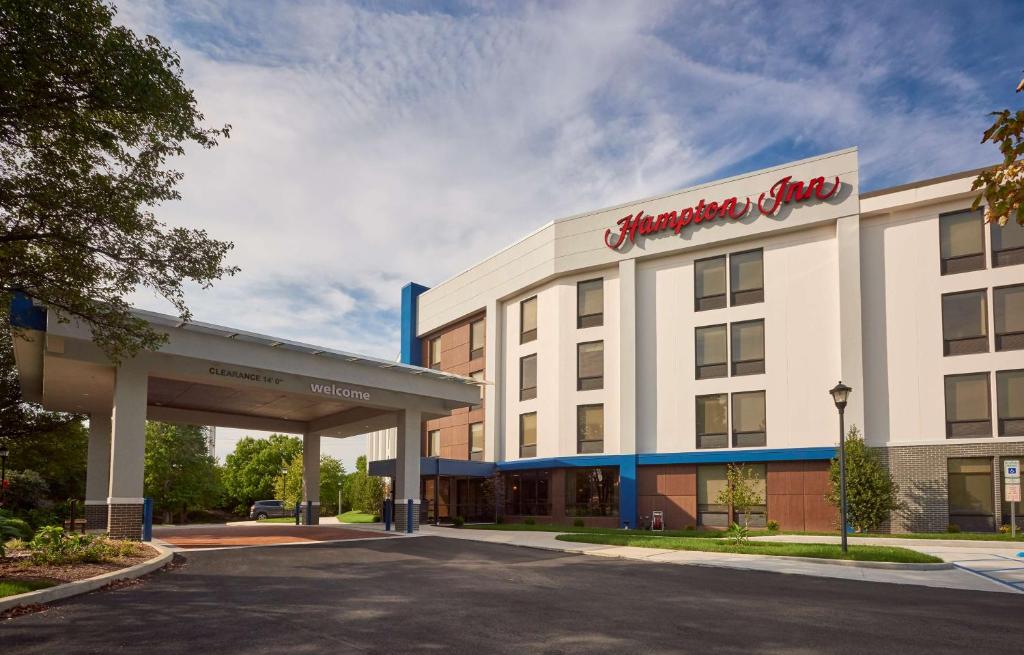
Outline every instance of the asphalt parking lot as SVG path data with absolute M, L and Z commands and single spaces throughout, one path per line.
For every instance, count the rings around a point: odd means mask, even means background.
M 1024 600 L 1012 595 L 859 582 L 750 571 L 633 562 L 434 537 L 187 552 L 183 565 L 146 577 L 142 583 L 67 600 L 42 612 L 0 622 L 0 642 L 7 653 L 106 653 L 127 651 L 149 653 L 394 653 L 418 651 L 469 653 L 673 653 L 866 653 L 1020 652 L 1019 629 Z

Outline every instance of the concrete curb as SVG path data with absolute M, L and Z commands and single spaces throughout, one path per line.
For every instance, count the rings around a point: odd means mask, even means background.
M 150 543 L 150 546 L 159 551 L 158 555 L 144 562 L 122 569 L 102 574 L 94 577 L 62 584 L 47 588 L 7 597 L 0 599 L 0 613 L 19 607 L 36 604 L 45 604 L 97 590 L 115 581 L 133 579 L 146 575 L 162 567 L 171 561 L 174 552 L 162 546 Z

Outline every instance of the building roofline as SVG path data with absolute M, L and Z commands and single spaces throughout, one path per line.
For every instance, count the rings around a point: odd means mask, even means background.
M 988 166 L 926 179 L 866 192 L 860 194 L 861 199 L 871 198 L 889 194 L 956 180 L 968 177 L 976 176 L 982 172 L 995 167 L 995 165 Z

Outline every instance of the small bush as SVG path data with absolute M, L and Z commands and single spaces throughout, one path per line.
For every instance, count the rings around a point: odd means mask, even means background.
M 692 524 L 688 524 L 684 526 L 684 530 L 689 531 L 693 531 L 697 528 Z
M 529 525 L 534 525 L 535 523 L 535 519 L 531 517 L 529 517 L 524 520 L 524 524 Z
M 955 523 L 950 523 L 947 528 L 947 533 L 958 533 L 962 531 L 959 525 Z
M 584 520 L 580 518 L 576 518 L 573 522 L 573 526 L 576 527 L 583 527 L 586 525 L 585 524 Z
M 775 532 L 779 531 L 779 525 L 777 521 L 771 520 L 767 522 L 766 528 L 770 532 Z
M 39 530 L 28 545 L 33 563 L 42 564 L 61 565 L 83 563 L 101 563 L 135 555 L 139 546 L 133 542 L 112 540 L 108 537 L 74 533 L 67 533 L 59 526 L 47 526 Z
M 458 528 L 462 528 L 465 523 L 465 519 L 461 516 L 456 516 L 453 520 L 454 527 Z
M 749 540 L 749 528 L 745 526 L 742 526 L 735 522 L 733 522 L 730 528 L 726 532 L 726 536 L 730 544 L 739 546 L 746 544 Z

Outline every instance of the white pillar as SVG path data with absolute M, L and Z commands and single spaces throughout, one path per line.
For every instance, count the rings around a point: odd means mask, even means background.
M 406 409 L 398 413 L 398 421 L 396 445 L 395 504 L 395 526 L 397 531 L 414 531 L 418 529 L 419 521 L 420 481 L 420 456 L 423 420 L 420 410 Z M 410 500 L 413 503 L 411 527 L 408 520 Z
M 107 530 L 114 538 L 141 539 L 143 504 L 145 436 L 148 379 L 145 365 L 134 359 L 121 363 L 116 372 L 114 389 L 110 453 L 109 482 L 107 502 L 109 507 Z
M 845 414 L 847 430 L 852 425 L 857 425 L 864 437 L 864 404 L 865 394 L 864 383 L 860 238 L 860 221 L 859 214 L 837 219 L 836 232 L 839 293 L 841 378 L 844 383 L 853 388 Z
M 107 499 L 109 492 L 109 477 L 111 442 L 111 411 L 100 411 L 90 414 L 84 516 L 87 522 L 87 529 L 106 530 L 108 521 Z
M 486 338 L 485 369 L 484 378 L 489 384 L 485 385 L 484 393 L 485 433 L 484 460 L 490 462 L 499 462 L 504 460 L 503 445 L 503 399 L 499 393 L 503 372 L 504 329 L 503 327 L 502 304 L 495 299 L 487 303 L 485 320 Z
M 320 434 L 303 434 L 303 505 L 302 510 L 303 522 L 307 522 L 307 508 L 306 503 L 312 502 L 312 510 L 307 523 L 315 525 L 319 523 L 320 505 Z

